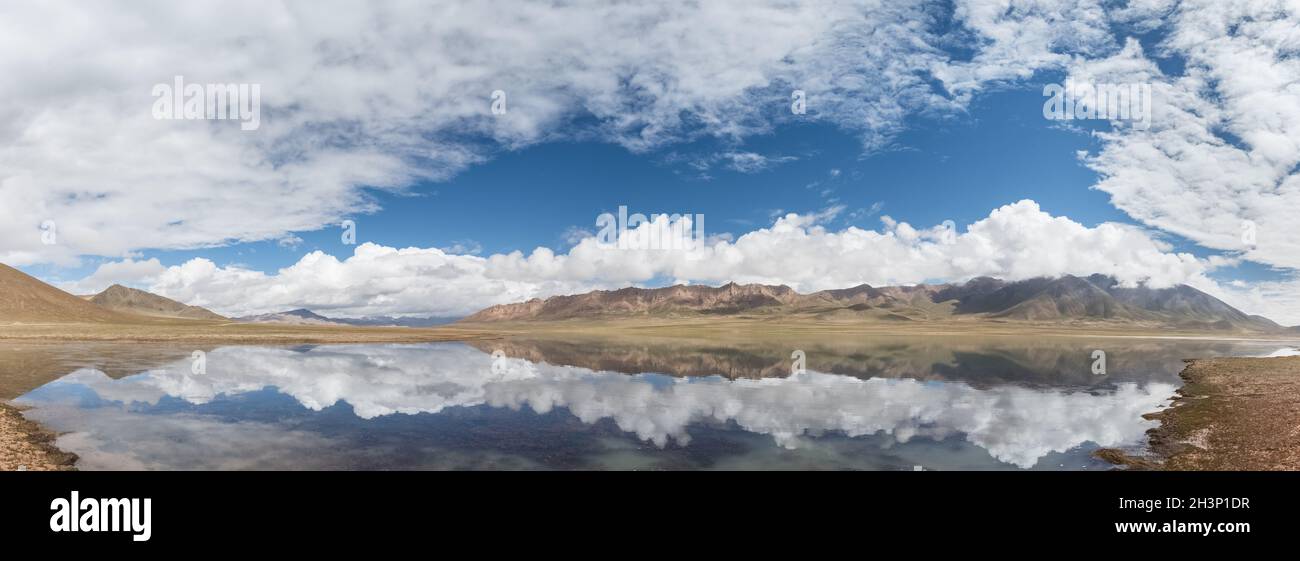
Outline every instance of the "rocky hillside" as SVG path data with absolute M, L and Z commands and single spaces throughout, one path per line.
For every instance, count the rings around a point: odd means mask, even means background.
M 132 317 L 102 307 L 58 289 L 7 265 L 0 264 L 0 322 L 9 323 L 109 323 L 129 321 Z
M 904 321 L 941 319 L 954 316 L 977 316 L 991 319 L 1046 322 L 1107 321 L 1156 324 L 1188 329 L 1276 331 L 1282 328 L 1266 318 L 1248 315 L 1205 293 L 1185 285 L 1166 288 L 1123 287 L 1111 277 L 1096 275 L 1087 278 L 1068 276 L 1009 282 L 983 277 L 961 284 L 873 287 L 868 285 L 801 294 L 786 286 L 728 284 L 720 287 L 682 285 L 653 289 L 630 288 L 548 298 L 490 307 L 466 318 L 465 322 L 534 321 L 652 316 L 675 317 L 707 315 L 767 315 L 786 314 L 826 320 L 874 319 Z
M 187 305 L 149 292 L 116 284 L 89 298 L 90 302 L 106 309 L 149 316 L 187 319 L 222 320 L 227 318 L 201 307 Z

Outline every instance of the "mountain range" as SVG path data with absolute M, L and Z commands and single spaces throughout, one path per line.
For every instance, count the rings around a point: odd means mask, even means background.
M 294 325 L 342 325 L 336 321 L 305 309 L 296 309 L 291 311 L 236 317 L 236 321 L 248 323 L 274 323 Z
M 830 324 L 868 321 L 889 322 L 918 322 L 969 319 L 996 322 L 1028 322 L 1067 325 L 1113 324 L 1195 331 L 1300 332 L 1300 327 L 1285 328 L 1262 316 L 1248 315 L 1206 293 L 1185 285 L 1160 288 L 1125 286 L 1108 276 L 1095 275 L 1087 277 L 1038 278 L 1011 282 L 983 277 L 959 284 L 874 287 L 867 285 L 802 294 L 787 286 L 727 284 L 719 287 L 679 285 L 655 289 L 632 288 L 553 297 L 490 307 L 461 320 L 462 325 L 502 322 L 561 322 L 567 320 L 724 317 L 764 319 L 802 318 Z M 141 290 L 115 285 L 94 296 L 77 297 L 6 265 L 0 264 L 0 323 L 21 324 L 124 324 L 176 319 L 228 323 L 233 321 L 202 307 L 188 305 Z M 331 318 L 301 308 L 281 313 L 235 318 L 233 322 L 302 325 L 429 327 L 449 323 L 451 319 L 374 317 L 357 319 Z
M 296 325 L 338 325 L 361 326 L 390 327 L 430 327 L 454 322 L 456 318 L 420 317 L 405 317 L 373 316 L 361 318 L 337 318 L 327 317 L 302 308 L 283 312 L 254 315 L 235 318 L 236 321 L 251 323 L 274 323 Z
M 1039 278 L 1009 282 L 983 276 L 961 284 L 874 287 L 864 284 L 855 287 L 802 294 L 785 285 L 727 284 L 720 287 L 679 285 L 653 289 L 631 288 L 530 300 L 522 303 L 493 306 L 465 318 L 466 323 L 559 321 L 590 318 L 736 316 L 763 317 L 800 317 L 832 322 L 860 320 L 921 321 L 968 317 L 1000 321 L 1020 321 L 1060 323 L 1115 322 L 1193 330 L 1279 331 L 1286 329 L 1262 316 L 1248 315 L 1210 295 L 1186 285 L 1161 288 L 1122 285 L 1112 277 L 1101 275 L 1081 277 L 1067 275 L 1056 278 Z
M 205 308 L 189 305 L 142 290 L 115 284 L 96 294 L 78 297 L 58 289 L 7 265 L 0 264 L 0 322 L 41 323 L 131 323 L 147 318 L 160 318 L 221 321 L 233 321 Z M 235 322 L 293 325 L 373 326 L 378 327 L 430 327 L 454 322 L 454 318 L 400 318 L 381 316 L 361 318 L 329 318 L 305 309 L 297 309 L 284 312 L 234 318 Z

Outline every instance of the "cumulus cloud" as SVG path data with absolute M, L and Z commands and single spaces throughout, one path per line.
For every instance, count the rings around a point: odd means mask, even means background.
M 145 276 L 132 280 L 154 292 L 229 315 L 264 313 L 302 307 L 342 316 L 391 315 L 461 316 L 498 303 L 634 285 L 652 285 L 667 278 L 674 282 L 716 284 L 728 282 L 784 284 L 805 292 L 858 285 L 914 284 L 937 279 L 962 280 L 984 275 L 1016 280 L 1041 276 L 1109 274 L 1128 284 L 1145 283 L 1156 288 L 1184 283 L 1236 297 L 1234 303 L 1247 303 L 1246 309 L 1278 317 L 1279 309 L 1222 289 L 1205 275 L 1225 263 L 1177 252 L 1143 229 L 1110 222 L 1091 227 L 1042 211 L 1034 201 L 1025 200 L 993 210 L 988 217 L 961 228 L 944 224 L 921 228 L 885 216 L 878 231 L 851 226 L 837 231 L 826 229 L 827 212 L 781 216 L 769 227 L 746 233 L 733 240 L 717 235 L 695 250 L 621 249 L 601 243 L 597 236 L 585 236 L 564 254 L 548 248 L 486 256 L 450 253 L 436 248 L 392 248 L 370 243 L 360 245 L 344 260 L 316 250 L 293 265 L 270 274 L 235 266 L 221 267 L 202 257 L 161 270 L 145 268 Z M 623 235 L 645 235 L 653 226 L 648 223 Z M 102 282 L 98 272 L 82 283 Z M 660 217 L 657 226 L 667 228 L 668 218 Z
M 393 248 L 367 243 L 357 246 L 353 255 L 343 260 L 316 250 L 306 255 L 295 264 L 270 274 L 237 266 L 220 267 L 208 259 L 196 258 L 141 281 L 155 293 L 231 316 L 238 316 L 305 308 L 327 315 L 354 317 L 377 315 L 404 316 L 462 316 L 490 304 L 525 300 L 536 296 L 585 291 L 600 284 L 536 278 L 518 279 L 489 276 L 486 259 L 474 255 L 449 253 L 437 248 Z
M 442 179 L 499 151 L 562 138 L 596 138 L 640 151 L 701 135 L 731 140 L 767 130 L 790 116 L 789 93 L 797 87 L 809 95 L 807 119 L 830 122 L 858 134 L 868 146 L 886 143 L 908 112 L 945 101 L 931 93 L 923 71 L 940 55 L 927 29 L 928 11 L 920 1 L 810 3 L 741 0 L 653 5 L 588 0 L 560 3 L 479 0 L 432 3 L 264 2 L 153 3 L 121 7 L 60 1 L 0 7 L 0 73 L 11 78 L 0 83 L 0 199 L 0 262 L 72 264 L 81 255 L 121 256 L 142 248 L 197 248 L 234 242 L 280 239 L 378 209 L 366 189 L 402 190 L 421 178 Z M 237 122 L 154 120 L 151 87 L 180 75 L 191 83 L 251 83 L 261 85 L 261 128 L 242 132 Z M 57 245 L 42 245 L 38 225 L 53 219 L 61 234 Z M 506 114 L 492 115 L 490 97 L 496 89 L 506 92 Z M 739 151 L 728 163 L 743 172 L 761 163 Z
M 129 258 L 119 261 L 111 261 L 99 265 L 95 271 L 86 277 L 74 282 L 58 283 L 58 287 L 70 293 L 84 295 L 95 294 L 114 284 L 138 285 L 163 273 L 166 269 L 157 258 L 138 260 Z
M 1092 228 L 1042 211 L 1034 201 L 1026 200 L 999 208 L 962 231 L 942 225 L 920 228 L 883 216 L 883 229 L 874 230 L 851 227 L 834 232 L 819 224 L 824 214 L 788 214 L 777 219 L 771 227 L 743 234 L 734 241 L 709 244 L 693 252 L 646 249 L 610 250 L 593 237 L 582 241 L 562 256 L 542 247 L 526 255 L 521 252 L 491 256 L 488 260 L 488 273 L 504 277 L 574 281 L 593 278 L 629 282 L 645 282 L 661 276 L 686 281 L 719 283 L 731 281 L 788 285 L 804 292 L 863 284 L 913 284 L 932 279 L 962 280 L 987 274 L 1013 280 L 1043 276 L 1102 273 L 1112 275 L 1129 284 L 1145 282 L 1157 287 L 1200 279 L 1210 264 L 1187 253 L 1177 253 L 1138 227 L 1107 223 Z

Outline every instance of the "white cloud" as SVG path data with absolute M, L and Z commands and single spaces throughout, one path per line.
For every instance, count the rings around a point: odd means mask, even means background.
M 72 294 L 85 295 L 95 294 L 114 284 L 139 285 L 163 273 L 166 269 L 156 257 L 146 260 L 136 260 L 128 258 L 121 261 L 103 263 L 92 273 L 86 277 L 75 282 L 57 283 L 56 286 Z
M 719 154 L 718 158 L 725 162 L 726 168 L 742 173 L 755 173 L 766 170 L 774 166 L 798 159 L 792 156 L 770 156 L 752 152 L 732 151 Z
M 284 248 L 295 249 L 299 247 L 304 241 L 301 237 L 291 234 L 286 234 L 286 235 L 277 240 L 277 245 Z
M 821 225 L 817 214 L 786 214 L 771 225 L 731 239 L 713 236 L 699 252 L 606 248 L 593 237 L 584 238 L 562 255 L 548 248 L 483 257 L 450 253 L 434 248 L 389 248 L 370 243 L 360 245 L 343 261 L 319 251 L 310 253 L 292 266 L 270 274 L 234 266 L 221 267 L 201 257 L 134 280 L 159 294 L 234 316 L 305 307 L 329 315 L 465 315 L 491 305 L 591 290 L 653 283 L 660 279 L 711 284 L 728 282 L 785 284 L 805 292 L 867 283 L 873 285 L 912 284 L 940 279 L 961 280 L 985 275 L 1014 280 L 1040 276 L 1110 274 L 1129 284 L 1143 282 L 1158 286 L 1186 283 L 1211 292 L 1252 313 L 1262 313 L 1280 321 L 1300 321 L 1300 300 L 1292 307 L 1264 297 L 1284 292 L 1281 287 L 1223 288 L 1205 275 L 1228 262 L 1173 252 L 1167 244 L 1136 227 L 1107 223 L 1091 227 L 1042 211 L 1034 201 L 1023 201 L 993 210 L 988 217 L 948 234 L 943 225 L 921 228 L 883 216 L 879 231 L 851 226 L 834 232 Z
M 954 3 L 956 20 L 964 24 L 964 31 L 969 37 L 956 36 L 948 39 L 974 51 L 969 60 L 939 61 L 932 70 L 935 76 L 960 100 L 966 100 L 989 84 L 1029 78 L 1040 70 L 1061 68 L 1070 62 L 1073 54 L 1096 55 L 1113 49 L 1116 43 L 1108 28 L 1107 15 L 1099 0 L 958 0 Z
M 357 246 L 352 256 L 342 260 L 319 251 L 309 253 L 293 265 L 270 274 L 237 266 L 219 267 L 208 259 L 196 258 L 141 280 L 153 292 L 193 305 L 203 306 L 231 317 L 305 308 L 327 315 L 353 317 L 376 315 L 405 316 L 413 315 L 444 316 L 466 315 L 486 305 L 525 300 L 534 296 L 586 291 L 598 283 L 557 280 L 500 278 L 488 276 L 486 259 L 470 254 L 452 254 L 436 248 L 392 248 L 366 243 Z
M 1284 325 L 1300 326 L 1300 275 L 1293 273 L 1289 276 L 1278 280 L 1247 283 L 1239 281 L 1226 283 L 1193 284 L 1198 288 L 1246 312 L 1267 317 Z
M 656 5 L 586 1 L 559 3 L 467 0 L 441 3 L 265 2 L 244 1 L 118 6 L 56 1 L 0 7 L 0 86 L 0 182 L 0 262 L 69 264 L 85 254 L 118 257 L 147 248 L 198 248 L 240 241 L 282 239 L 289 232 L 313 230 L 377 208 L 364 188 L 401 190 L 421 178 L 444 178 L 494 152 L 562 138 L 597 138 L 638 150 L 704 135 L 735 140 L 789 119 L 789 92 L 797 86 L 809 95 L 808 119 L 832 122 L 860 135 L 867 146 L 885 143 L 912 109 L 939 103 L 921 74 L 939 54 L 930 44 L 922 2 L 870 1 L 809 4 L 744 0 Z M 193 83 L 257 83 L 262 87 L 261 129 L 245 133 L 236 122 L 162 121 L 151 118 L 151 88 L 178 75 Z M 50 218 L 59 226 L 59 244 L 43 246 L 37 225 Z M 491 115 L 489 94 L 498 89 L 507 92 L 507 114 Z M 753 169 L 759 162 L 745 155 L 728 161 L 739 170 Z
M 1104 148 L 1085 162 L 1104 177 L 1096 187 L 1110 194 L 1112 203 L 1140 222 L 1182 236 L 1208 248 L 1240 253 L 1247 260 L 1294 269 L 1300 267 L 1300 230 L 1294 227 L 1296 211 L 1300 211 L 1300 91 L 1300 10 L 1285 2 L 1189 1 L 1178 4 L 1168 25 L 1169 35 L 1158 47 L 1163 54 L 1184 57 L 1187 71 L 1179 76 L 1163 75 L 1135 41 L 1110 58 L 1081 61 L 1071 69 L 1071 77 L 1082 82 L 1153 82 L 1153 116 L 1148 131 L 1124 127 L 1100 135 Z M 1253 247 L 1243 237 L 1243 228 L 1252 222 L 1256 238 Z
M 943 225 L 920 229 L 884 216 L 885 227 L 879 231 L 852 227 L 833 232 L 818 224 L 825 214 L 788 214 L 777 219 L 773 226 L 741 235 L 733 242 L 713 242 L 693 256 L 687 252 L 654 250 L 613 250 L 602 247 L 595 238 L 582 241 L 562 256 L 542 247 L 527 255 L 520 252 L 489 257 L 487 273 L 504 278 L 576 281 L 595 279 L 641 283 L 662 277 L 709 283 L 734 281 L 789 285 L 803 292 L 865 284 L 879 285 L 920 283 L 930 279 L 966 279 L 987 274 L 1013 280 L 1047 275 L 1104 273 L 1129 283 L 1148 282 L 1157 287 L 1202 279 L 1210 264 L 1189 254 L 1171 252 L 1168 246 L 1135 227 L 1107 223 L 1091 228 L 1062 217 L 1054 217 L 1042 211 L 1035 202 L 1026 200 L 994 210 L 989 216 L 946 238 Z

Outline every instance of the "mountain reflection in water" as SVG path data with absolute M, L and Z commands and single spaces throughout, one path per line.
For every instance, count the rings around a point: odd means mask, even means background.
M 807 346 L 808 370 L 790 374 L 789 350 L 762 344 L 700 347 L 653 340 L 623 346 L 609 341 L 505 340 L 497 344 L 349 345 L 306 347 L 224 347 L 207 351 L 205 374 L 192 374 L 188 354 L 151 353 L 163 362 L 112 372 L 83 366 L 20 397 L 28 416 L 62 433 L 58 445 L 81 456 L 81 469 L 418 469 L 783 468 L 930 469 L 1100 468 L 1087 454 L 1098 446 L 1133 446 L 1153 424 L 1140 416 L 1161 407 L 1175 390 L 1182 357 L 1258 352 L 1258 347 L 1222 342 L 1107 342 L 1110 376 L 1090 374 L 1092 342 L 888 341 Z

